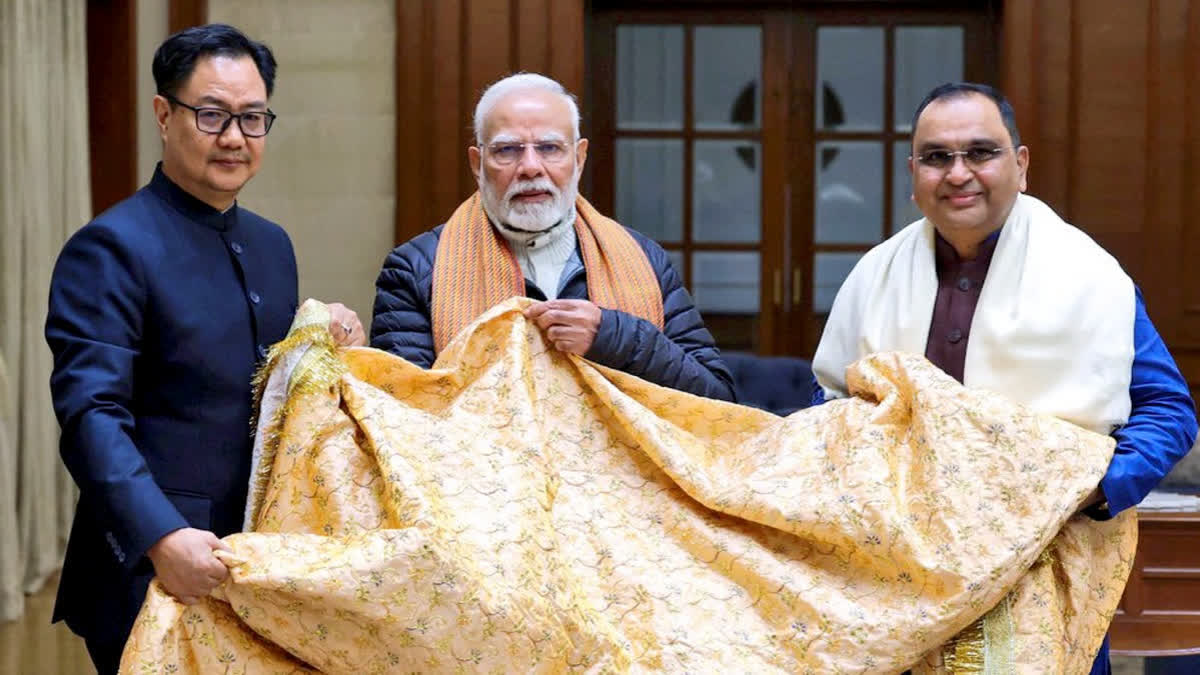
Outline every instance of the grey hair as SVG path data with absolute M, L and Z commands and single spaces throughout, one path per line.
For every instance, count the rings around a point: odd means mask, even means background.
M 528 90 L 544 90 L 561 96 L 566 102 L 572 114 L 572 126 L 573 140 L 580 139 L 580 115 L 576 99 L 563 85 L 552 79 L 536 73 L 523 72 L 508 76 L 494 83 L 485 89 L 476 106 L 473 119 L 476 142 L 480 144 L 484 142 L 483 136 L 485 119 L 499 101 L 511 93 Z

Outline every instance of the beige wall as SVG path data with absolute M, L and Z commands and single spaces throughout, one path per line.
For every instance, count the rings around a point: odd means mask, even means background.
M 242 193 L 239 203 L 284 226 L 293 239 L 300 270 L 300 297 L 343 302 L 359 313 L 365 328 L 369 325 L 375 278 L 383 259 L 393 244 L 395 193 L 394 153 L 395 121 L 394 87 L 395 3 L 391 0 L 209 0 L 209 21 L 230 23 L 272 47 L 279 65 L 271 107 L 279 116 L 269 136 L 262 170 Z
M 166 0 L 152 0 L 136 2 L 137 52 L 136 56 L 137 68 L 136 110 L 137 120 L 137 175 L 139 187 L 149 181 L 161 156 L 161 140 L 158 134 L 154 117 L 152 100 L 156 92 L 151 66 L 155 49 L 167 36 L 168 17 Z

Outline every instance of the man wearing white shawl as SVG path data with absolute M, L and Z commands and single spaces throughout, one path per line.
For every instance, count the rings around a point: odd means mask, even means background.
M 1012 107 L 1000 92 L 986 85 L 954 83 L 936 87 L 914 113 L 911 169 L 914 199 L 924 216 L 867 253 L 848 276 L 836 298 L 813 362 L 817 382 L 816 401 L 846 396 L 845 366 L 874 352 L 896 350 L 920 353 L 965 385 L 999 392 L 1036 410 L 1115 437 L 1118 443 L 1107 473 L 1083 507 L 1088 516 L 1104 519 L 1139 503 L 1191 446 L 1198 432 L 1195 410 L 1183 377 L 1149 319 L 1139 290 L 1113 257 L 1037 199 L 1024 195 L 1030 150 L 1021 144 Z M 1106 638 L 1091 673 L 1110 673 Z

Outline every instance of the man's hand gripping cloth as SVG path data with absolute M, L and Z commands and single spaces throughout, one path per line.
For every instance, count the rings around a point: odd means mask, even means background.
M 1071 515 L 1103 473 L 1112 451 L 1112 440 L 1018 406 L 997 395 L 965 389 L 918 357 L 880 353 L 848 371 L 850 398 L 784 417 L 659 387 L 548 348 L 520 312 L 529 301 L 513 299 L 488 311 L 452 341 L 429 372 L 378 350 L 333 351 L 312 304 L 303 307 L 292 336 L 273 354 L 258 434 L 259 446 L 247 533 L 229 536 L 231 579 L 196 606 L 179 605 L 154 583 L 123 657 L 125 673 L 294 672 L 852 672 L 1085 672 L 1112 616 L 1132 561 L 1135 533 L 1129 517 L 1098 524 Z

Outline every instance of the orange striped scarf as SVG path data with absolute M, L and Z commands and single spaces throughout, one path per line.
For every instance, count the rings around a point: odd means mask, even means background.
M 511 297 L 525 295 L 524 275 L 507 243 L 489 222 L 477 192 L 458 207 L 442 230 L 436 253 L 433 274 L 431 315 L 435 351 L 440 352 L 459 331 L 491 307 Z M 586 273 L 589 300 L 601 307 L 620 310 L 648 320 L 661 329 L 664 322 L 661 288 L 653 269 L 641 246 L 621 225 L 599 213 L 583 197 L 577 197 L 575 228 Z

